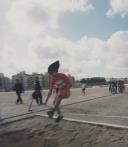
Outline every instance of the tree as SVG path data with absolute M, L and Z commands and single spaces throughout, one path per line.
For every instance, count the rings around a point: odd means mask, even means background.
M 102 85 L 107 83 L 105 78 L 103 77 L 94 77 L 90 78 L 86 78 L 88 79 L 83 78 L 79 81 L 82 83 L 87 83 L 89 85 Z
M 84 78 L 83 77 L 80 81 L 81 84 L 82 82 L 82 84 L 87 82 L 88 81 Z

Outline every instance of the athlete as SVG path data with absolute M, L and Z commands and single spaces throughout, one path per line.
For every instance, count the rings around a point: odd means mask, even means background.
M 60 109 L 60 104 L 62 100 L 62 99 L 67 98 L 70 96 L 70 91 L 71 83 L 69 77 L 62 73 L 58 73 L 59 65 L 59 61 L 57 61 L 55 62 L 48 67 L 48 72 L 50 76 L 51 80 L 50 78 L 50 86 L 49 91 L 44 104 L 47 104 L 48 100 L 50 97 L 54 88 L 57 88 L 56 94 L 54 98 L 53 105 L 54 105 L 53 108 L 50 109 L 47 113 L 50 118 L 52 118 L 55 112 L 55 110 L 58 114 L 58 118 L 57 116 L 56 122 L 59 122 L 62 118 L 63 120 L 63 116 Z

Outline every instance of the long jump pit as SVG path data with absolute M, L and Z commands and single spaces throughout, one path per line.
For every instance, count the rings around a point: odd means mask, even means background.
M 56 123 L 54 118 L 50 119 L 44 115 L 39 114 L 29 118 L 21 119 L 17 121 L 12 122 L 5 124 L 0 125 L 0 147 L 128 147 L 128 129 L 124 127 L 115 126 L 115 127 L 107 125 L 101 124 L 90 123 L 79 120 L 72 119 L 68 118 L 64 118 L 61 122 L 57 123 Z

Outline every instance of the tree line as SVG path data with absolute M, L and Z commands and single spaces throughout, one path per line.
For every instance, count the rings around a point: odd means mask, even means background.
M 108 84 L 105 78 L 103 77 L 93 77 L 91 78 L 82 78 L 79 82 L 83 84 L 84 83 L 86 83 L 88 85 L 104 85 Z

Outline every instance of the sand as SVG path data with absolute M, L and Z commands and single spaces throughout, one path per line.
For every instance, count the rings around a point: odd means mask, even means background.
M 128 130 L 126 129 L 115 129 L 106 127 L 102 127 L 91 125 L 72 122 L 62 120 L 61 122 L 57 123 L 56 124 L 54 119 L 45 118 L 36 116 L 38 117 L 35 117 L 19 121 L 2 126 L 0 126 L 0 147 L 128 147 Z
M 103 127 L 92 125 L 77 123 L 73 122 L 65 121 L 64 120 L 59 123 L 55 123 L 54 119 L 51 119 L 43 117 L 37 117 L 30 118 L 15 122 L 5 125 L 0 125 L 0 147 L 128 147 L 128 129 L 116 129 L 107 127 Z M 62 107 L 62 111 L 65 117 L 80 119 L 91 121 L 95 121 L 104 123 L 108 123 L 128 126 L 128 113 L 127 109 L 128 105 L 127 93 L 122 94 L 114 95 L 107 97 L 73 105 L 65 106 L 67 107 Z M 3 117 L 7 117 L 13 115 L 20 114 L 28 112 L 28 105 L 30 102 L 30 98 L 31 92 L 27 92 L 23 97 L 25 104 L 23 105 L 15 105 L 15 100 L 16 98 L 15 93 L 0 93 L 0 107 Z M 72 89 L 72 94 L 70 99 L 64 100 L 61 104 L 67 104 L 78 101 L 82 100 L 87 100 L 92 98 L 104 96 L 109 94 L 108 88 L 102 88 L 97 87 L 88 89 L 85 97 L 82 96 L 81 89 Z M 37 106 L 35 102 L 32 107 L 35 111 L 41 109 L 41 106 Z M 53 104 L 52 103 L 53 99 L 49 99 L 49 105 Z M 47 91 L 44 91 L 44 98 L 47 93 Z M 123 119 L 119 116 L 125 116 Z M 43 106 L 43 108 L 47 108 L 47 106 Z M 118 117 L 112 117 L 117 115 Z

